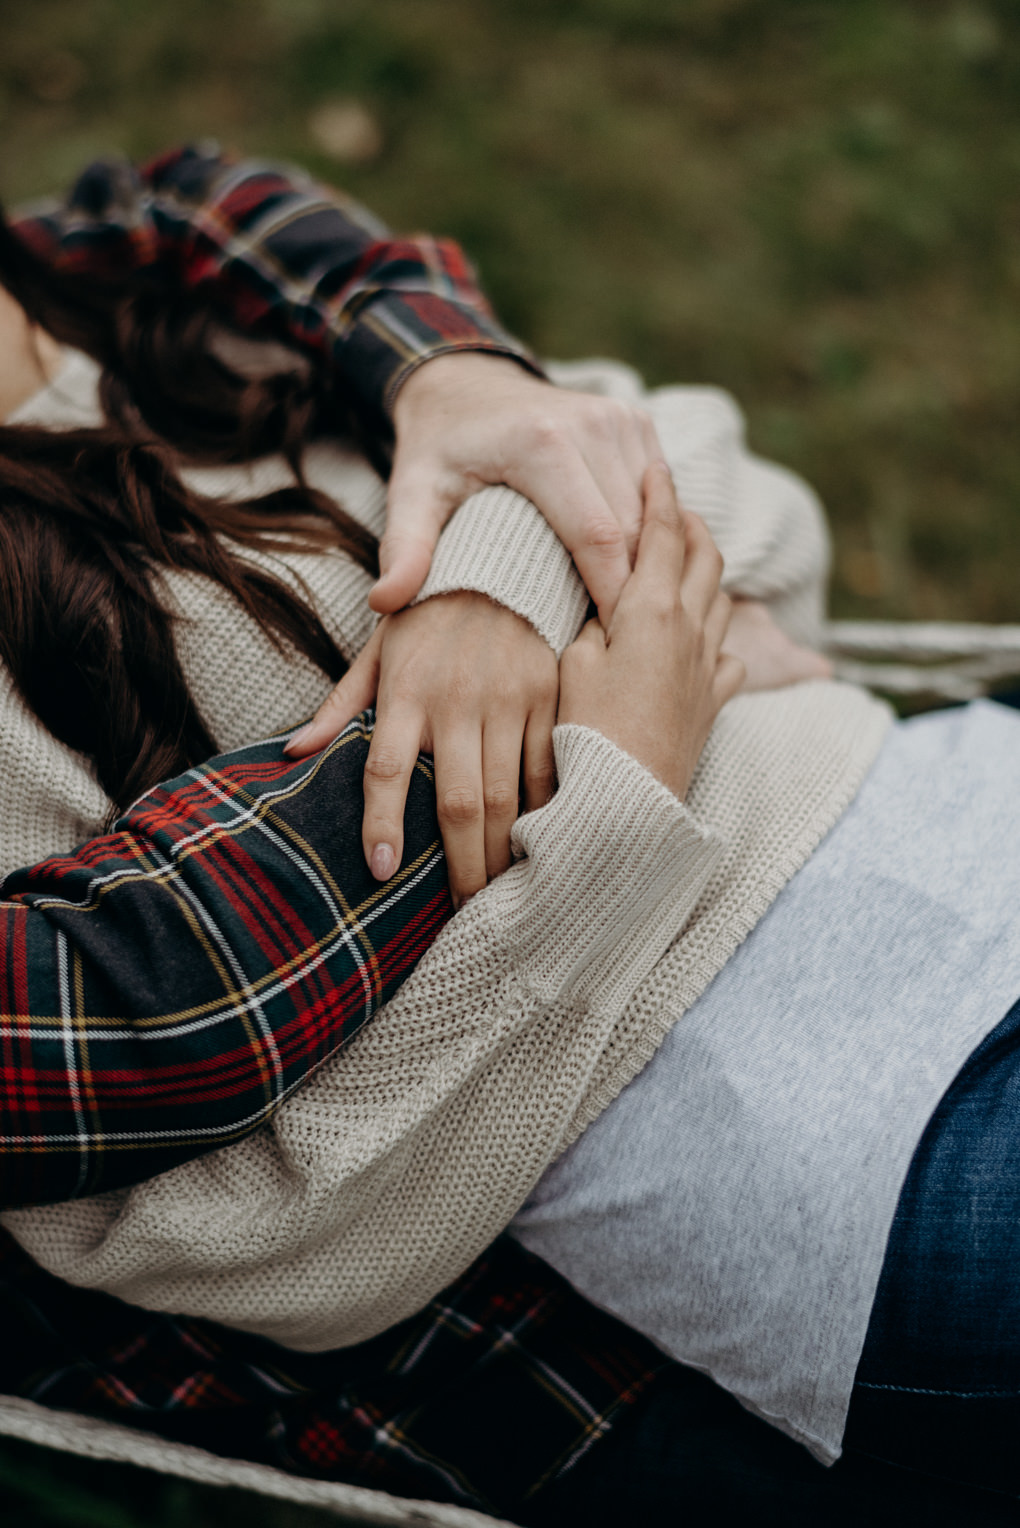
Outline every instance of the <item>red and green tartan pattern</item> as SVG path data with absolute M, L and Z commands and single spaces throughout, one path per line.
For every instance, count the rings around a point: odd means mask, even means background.
M 410 792 L 404 864 L 385 886 L 374 881 L 361 851 L 362 775 L 374 720 L 366 712 L 318 756 L 295 764 L 276 738 L 225 754 L 146 794 L 105 837 L 8 877 L 0 891 L 0 1201 L 7 1206 L 57 1201 L 141 1181 L 205 1151 L 236 1141 L 268 1120 L 291 1091 L 358 1031 L 404 980 L 452 912 L 435 809 L 431 765 L 419 760 Z
M 543 1262 L 506 1236 L 418 1315 L 359 1347 L 322 1353 L 301 1353 L 207 1322 L 145 1312 L 102 1294 L 70 1288 L 41 1270 L 0 1230 L 0 1292 L 9 1332 L 0 1348 L 0 1391 L 64 1409 L 116 1420 L 229 1457 L 266 1463 L 301 1476 L 354 1483 L 410 1497 L 462 1502 L 511 1518 L 519 1506 L 567 1471 L 635 1409 L 656 1375 L 670 1363 L 646 1340 L 586 1301 Z
M 253 1129 L 321 1061 L 352 1035 L 411 967 L 450 912 L 427 761 L 414 774 L 405 828 L 408 845 L 399 881 L 381 890 L 368 876 L 360 854 L 361 778 L 370 721 L 365 719 L 311 769 L 286 764 L 277 743 L 262 744 L 149 794 L 112 836 L 8 881 L 0 914 L 6 951 L 0 965 L 0 1204 L 40 1202 L 141 1180 Z M 565 1472 L 630 1414 L 666 1361 L 650 1343 L 583 1299 L 546 1265 L 506 1237 L 415 1318 L 353 1350 L 304 1354 L 210 1323 L 146 1312 L 94 1291 L 74 1289 L 42 1271 L 0 1229 L 0 1290 L 7 1319 L 0 1348 L 0 1392 L 133 1425 L 228 1456 L 416 1497 L 460 1501 L 506 1515 Z M 27 245 L 58 269 L 118 285 L 153 272 L 182 288 L 200 288 L 239 329 L 277 334 L 334 364 L 371 426 L 383 428 L 397 386 L 416 364 L 451 349 L 490 350 L 538 366 L 496 323 L 461 251 L 447 240 L 393 240 L 371 214 L 295 171 L 184 147 L 140 169 L 118 160 L 91 165 L 64 202 L 37 209 L 15 225 Z M 315 875 L 321 861 L 342 893 L 331 920 Z
M 41 206 L 15 223 L 16 232 L 38 257 L 63 272 L 118 286 L 146 273 L 162 275 L 181 289 L 205 292 L 235 326 L 247 332 L 273 331 L 330 363 L 357 408 L 375 428 L 385 430 L 395 391 L 412 369 L 434 355 L 463 348 L 509 355 L 538 373 L 535 359 L 497 323 L 462 250 L 452 241 L 427 237 L 394 239 L 377 219 L 350 199 L 311 180 L 299 170 L 247 160 L 234 162 L 214 149 L 185 146 L 139 169 L 122 160 L 99 161 L 82 174 L 65 202 Z

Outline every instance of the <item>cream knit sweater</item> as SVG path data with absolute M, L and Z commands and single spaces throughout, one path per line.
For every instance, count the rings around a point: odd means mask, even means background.
M 44 1266 L 75 1283 L 103 1288 L 141 1305 L 207 1316 L 305 1349 L 357 1343 L 416 1310 L 472 1261 L 510 1220 L 544 1169 L 638 1071 L 851 801 L 880 746 L 889 715 L 864 693 L 830 682 L 733 700 L 719 717 L 684 807 L 631 758 L 587 728 L 557 728 L 558 796 L 514 829 L 520 861 L 454 918 L 396 998 L 255 1137 L 128 1190 L 56 1207 L 6 1213 L 4 1223 Z M 726 558 L 726 586 L 767 600 L 791 633 L 810 641 L 821 618 L 827 540 L 817 503 L 796 479 L 746 453 L 739 414 L 722 393 L 676 388 L 645 395 L 632 372 L 603 363 L 557 370 L 558 380 L 639 400 L 651 410 L 684 501 L 704 515 Z M 278 654 L 226 595 L 200 578 L 171 577 L 166 585 L 181 614 L 180 655 L 198 703 L 224 748 L 300 721 L 325 694 L 325 680 L 302 657 Z M 559 653 L 583 620 L 585 595 L 571 563 L 534 508 L 507 488 L 476 493 L 446 530 L 424 593 L 476 588 L 528 617 Z M 64 849 L 99 826 L 108 805 L 81 760 L 55 743 L 22 709 L 8 682 L 0 696 L 4 868 Z M 340 555 L 273 560 L 307 585 L 343 650 L 353 655 L 371 632 L 366 576 Z M 378 530 L 384 488 L 360 459 L 335 447 L 309 452 L 309 478 Z M 75 356 L 57 381 L 17 416 L 56 426 L 95 417 L 95 369 Z M 271 461 L 244 472 L 195 473 L 199 487 L 230 492 L 268 487 L 286 469 Z

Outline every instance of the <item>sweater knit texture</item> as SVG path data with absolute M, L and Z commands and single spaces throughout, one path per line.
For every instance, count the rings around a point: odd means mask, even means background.
M 4 1222 L 42 1266 L 79 1285 L 103 1288 L 139 1305 L 204 1316 L 310 1350 L 359 1342 L 412 1313 L 465 1269 L 510 1220 L 546 1167 L 631 1080 L 850 803 L 880 746 L 889 713 L 862 691 L 827 681 L 733 700 L 720 715 L 683 806 L 628 755 L 582 726 L 556 729 L 559 792 L 548 806 L 519 820 L 514 835 L 519 861 L 455 917 L 397 996 L 343 1054 L 316 1074 L 260 1134 L 130 1190 L 4 1216 Z M 648 394 L 626 368 L 597 363 L 556 369 L 556 380 L 640 402 L 651 411 L 683 501 L 704 516 L 725 557 L 727 588 L 766 600 L 790 634 L 809 642 L 819 634 L 828 548 L 815 498 L 793 476 L 746 453 L 739 413 L 723 393 L 681 387 Z M 277 651 L 227 595 L 200 578 L 168 574 L 165 585 L 181 616 L 178 647 L 190 688 L 223 748 L 300 722 L 323 699 L 329 684 L 302 656 Z M 445 531 L 423 596 L 473 587 L 527 617 L 559 653 L 582 623 L 586 599 L 569 558 L 532 505 L 506 488 L 474 494 Z M 4 868 L 63 850 L 97 830 L 109 806 L 83 761 L 54 741 L 27 713 L 8 682 L 2 696 Z M 273 567 L 305 585 L 342 649 L 353 656 L 371 633 L 367 576 L 338 555 L 273 557 Z M 378 531 L 385 488 L 350 449 L 319 446 L 309 452 L 308 477 Z M 56 382 L 17 415 L 57 428 L 96 417 L 95 368 L 73 356 Z M 282 481 L 287 468 L 274 461 L 190 475 L 202 490 L 243 494 Z

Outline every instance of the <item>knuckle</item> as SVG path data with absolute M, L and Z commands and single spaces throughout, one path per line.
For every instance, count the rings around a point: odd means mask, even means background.
M 370 748 L 364 771 L 366 780 L 369 784 L 382 785 L 389 784 L 400 778 L 404 771 L 404 762 L 398 751 L 390 747 Z
M 648 591 L 644 598 L 644 609 L 652 616 L 661 621 L 673 621 L 684 609 L 678 591 L 671 587 L 660 584 L 652 590 Z
M 486 815 L 498 818 L 516 817 L 518 801 L 517 788 L 504 780 L 486 785 L 484 792 L 484 803 Z
M 600 440 L 615 438 L 618 427 L 623 421 L 625 409 L 614 400 L 592 399 L 584 406 L 581 416 L 582 422 L 588 434 Z
M 547 412 L 534 414 L 528 425 L 527 432 L 534 448 L 544 453 L 559 452 L 568 445 L 568 430 L 564 423 L 557 415 Z
M 438 814 L 442 822 L 454 825 L 469 825 L 477 821 L 480 815 L 481 807 L 477 791 L 470 786 L 459 785 L 448 787 L 441 792 L 438 802 Z
M 606 557 L 617 555 L 623 547 L 624 541 L 622 529 L 616 521 L 608 516 L 591 514 L 586 519 L 581 529 L 580 543 L 583 548 Z
M 544 762 L 528 767 L 525 773 L 525 785 L 530 790 L 545 795 L 551 795 L 555 777 L 554 767 L 551 762 Z

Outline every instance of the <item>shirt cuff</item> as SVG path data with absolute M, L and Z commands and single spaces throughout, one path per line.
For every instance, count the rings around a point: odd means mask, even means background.
M 513 489 L 500 485 L 480 490 L 463 502 L 449 521 L 440 538 L 427 577 L 414 604 L 436 595 L 465 590 L 480 592 L 526 619 L 552 648 L 558 659 L 580 631 L 588 608 L 588 594 L 569 553 L 534 504 Z
M 696 821 L 686 806 L 637 761 L 593 729 L 572 724 L 554 729 L 554 743 L 560 787 L 550 804 L 519 819 L 513 831 L 514 850 L 527 861 L 489 888 L 490 908 L 499 920 L 498 936 L 513 953 L 515 966 L 542 1002 L 571 1001 L 601 1012 L 619 1011 L 686 925 L 726 847 L 720 834 Z
M 400 361 L 392 373 L 384 389 L 384 410 L 391 419 L 397 394 L 412 374 L 429 361 L 451 353 L 484 353 L 506 358 L 516 362 L 530 373 L 543 380 L 548 380 L 545 370 L 534 355 L 510 336 L 491 325 L 493 333 L 487 334 L 480 331 L 472 337 L 440 343 Z

